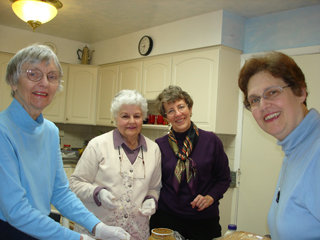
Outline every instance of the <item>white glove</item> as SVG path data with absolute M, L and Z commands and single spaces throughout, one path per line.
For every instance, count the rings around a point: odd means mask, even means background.
M 102 206 L 110 211 L 113 210 L 117 209 L 121 207 L 121 205 L 113 203 L 115 199 L 115 197 L 112 193 L 105 189 L 102 189 L 99 193 L 98 195 L 98 199 L 101 203 Z
M 111 226 L 109 226 L 101 222 L 96 225 L 95 233 L 95 237 L 98 239 L 109 240 L 130 240 L 130 234 L 126 232 L 126 231 L 119 227 Z
M 83 240 L 94 240 L 96 239 L 92 238 L 89 236 L 85 234 L 81 234 Z
M 138 209 L 140 210 L 139 211 L 142 215 L 146 216 L 150 216 L 154 214 L 156 210 L 156 205 L 154 199 L 150 198 L 152 199 L 148 199 L 142 203 L 142 207 Z

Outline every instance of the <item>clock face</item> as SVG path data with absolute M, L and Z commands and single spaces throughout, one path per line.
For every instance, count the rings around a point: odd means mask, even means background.
M 148 36 L 143 36 L 145 37 L 142 37 L 139 43 L 138 48 L 140 54 L 144 56 L 148 55 L 148 53 L 149 55 L 152 49 L 153 45 L 153 43 L 152 38 Z

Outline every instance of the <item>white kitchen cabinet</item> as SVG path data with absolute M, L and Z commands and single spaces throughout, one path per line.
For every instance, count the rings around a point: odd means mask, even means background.
M 158 95 L 162 92 L 162 90 L 170 85 L 171 75 L 171 66 L 172 56 L 167 56 L 165 57 L 161 57 L 155 58 L 148 60 L 143 61 L 143 71 L 142 90 L 142 94 L 147 100 L 154 101 Z
M 66 123 L 81 124 L 88 124 L 95 125 L 96 97 L 97 85 L 98 67 L 90 65 L 69 65 L 68 77 L 67 94 L 65 121 Z
M 119 70 L 119 65 L 115 65 L 113 66 L 101 66 L 99 69 L 98 85 L 97 92 L 97 97 L 96 120 L 96 124 L 106 126 L 114 126 L 114 120 L 112 116 L 110 110 L 111 104 L 113 97 L 117 94 L 117 89 Z
M 61 92 L 56 93 L 55 97 L 51 103 L 43 110 L 43 116 L 47 119 L 53 122 L 58 123 L 64 123 L 65 121 L 65 116 L 66 96 L 67 89 L 68 73 L 68 68 L 69 64 L 61 63 L 61 66 L 63 71 L 63 75 L 62 80 L 63 91 Z
M 240 67 L 240 58 L 241 52 L 230 48 L 220 46 L 211 48 L 191 51 L 174 55 L 172 61 L 172 84 L 177 85 L 190 94 L 194 102 L 192 113 L 192 119 L 198 127 L 205 130 L 212 131 L 218 134 L 236 134 L 237 127 L 238 99 L 238 89 L 237 80 Z
M 14 55 L 15 54 L 1 53 L 0 54 L 0 78 L 1 76 L 0 83 L 0 111 L 2 111 L 6 109 L 11 103 L 13 98 L 11 96 L 11 87 L 6 83 L 5 78 L 6 73 L 7 65 L 9 61 Z
M 136 90 L 141 93 L 142 70 L 142 61 L 137 61 L 139 62 L 132 62 L 124 63 L 119 65 L 119 76 L 118 87 L 118 91 L 120 91 L 124 89 Z

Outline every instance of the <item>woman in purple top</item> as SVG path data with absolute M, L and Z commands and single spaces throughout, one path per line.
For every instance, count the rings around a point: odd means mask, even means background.
M 212 132 L 205 131 L 200 129 L 191 121 L 193 101 L 189 94 L 177 86 L 169 86 L 157 97 L 155 105 L 160 113 L 172 126 L 169 134 L 156 140 L 160 148 L 162 157 L 162 187 L 158 204 L 158 209 L 155 214 L 151 217 L 150 224 L 150 229 L 157 228 L 169 228 L 178 232 L 187 239 L 211 240 L 221 236 L 221 227 L 219 223 L 219 201 L 227 190 L 231 181 L 227 155 L 224 151 L 221 140 Z

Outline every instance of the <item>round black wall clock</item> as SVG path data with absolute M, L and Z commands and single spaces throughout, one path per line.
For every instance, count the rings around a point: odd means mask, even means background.
M 140 41 L 138 46 L 138 50 L 139 52 L 142 56 L 146 56 L 150 54 L 152 50 L 153 46 L 153 41 L 151 37 L 149 36 L 143 36 Z

